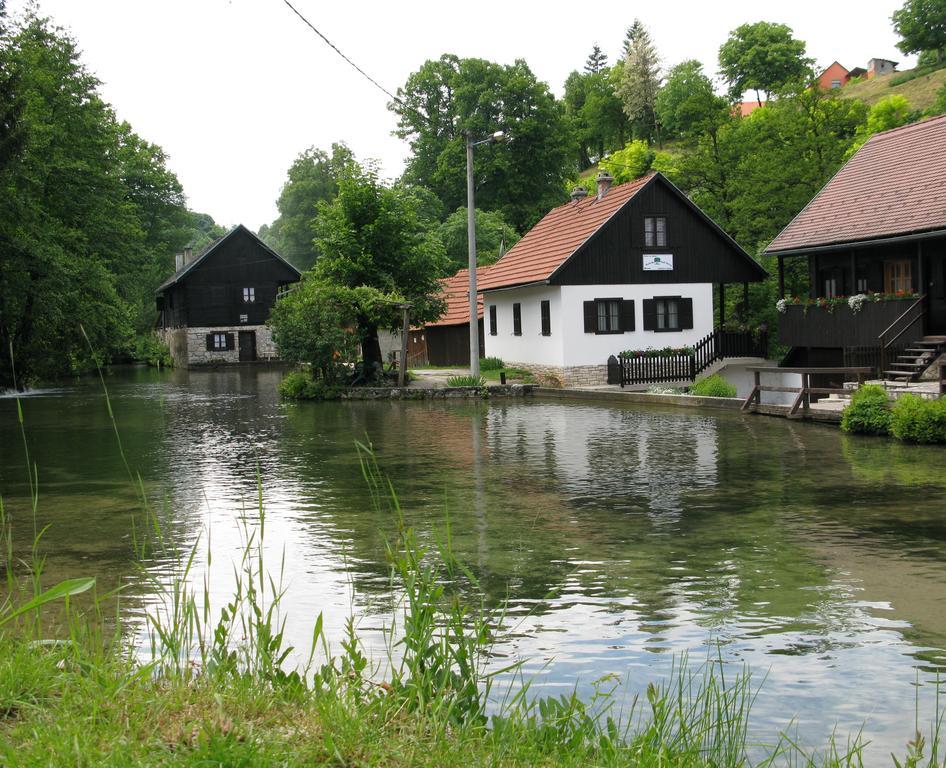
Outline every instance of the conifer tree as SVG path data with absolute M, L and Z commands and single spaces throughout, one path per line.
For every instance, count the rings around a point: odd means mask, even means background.
M 592 51 L 588 57 L 584 69 L 586 73 L 595 74 L 604 70 L 607 65 L 607 55 L 601 49 L 597 43 L 595 43 Z
M 616 91 L 621 100 L 625 113 L 633 125 L 635 137 L 660 140 L 659 127 L 655 106 L 660 86 L 660 72 L 658 55 L 648 33 L 638 19 L 628 30 L 628 50 L 624 60 L 623 70 Z

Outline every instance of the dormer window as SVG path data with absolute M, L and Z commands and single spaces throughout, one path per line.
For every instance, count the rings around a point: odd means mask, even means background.
M 244 303 L 255 303 L 255 287 L 243 287 L 243 299 Z
M 660 217 L 654 216 L 644 218 L 645 247 L 666 247 L 667 243 L 667 238 L 666 217 Z

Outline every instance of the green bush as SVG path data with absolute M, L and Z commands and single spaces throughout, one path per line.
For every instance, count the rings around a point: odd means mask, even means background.
M 841 428 L 845 431 L 864 434 L 883 435 L 889 434 L 891 423 L 891 412 L 886 391 L 881 385 L 866 385 L 859 388 L 853 395 L 850 404 L 842 411 Z
M 691 387 L 689 391 L 691 395 L 710 397 L 726 397 L 731 398 L 736 397 L 737 393 L 736 387 L 717 374 L 712 375 L 697 382 Z
M 449 377 L 446 384 L 450 387 L 483 387 L 485 384 L 485 380 L 481 377 L 476 377 L 469 375 Z
M 136 360 L 144 362 L 153 367 L 173 367 L 173 361 L 168 346 L 152 333 L 146 333 L 140 335 L 136 338 L 134 356 Z
M 895 437 L 906 442 L 930 444 L 939 444 L 946 443 L 946 399 L 931 400 L 922 398 L 915 395 L 906 394 L 898 398 L 892 409 L 890 424 L 890 431 Z
M 499 370 L 504 367 L 504 363 L 502 359 L 495 357 L 480 358 L 480 368 L 482 371 Z
M 280 383 L 278 389 L 281 396 L 286 399 L 299 400 L 332 400 L 339 399 L 341 395 L 341 387 L 330 385 L 321 380 L 315 380 L 307 373 L 303 371 L 292 371 L 286 375 Z

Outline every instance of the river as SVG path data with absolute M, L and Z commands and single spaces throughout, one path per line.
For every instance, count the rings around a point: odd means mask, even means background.
M 378 632 L 392 608 L 384 544 L 394 533 L 394 521 L 370 505 L 354 442 L 370 440 L 382 469 L 392 480 L 409 523 L 428 544 L 450 523 L 455 549 L 475 575 L 490 606 L 508 601 L 508 618 L 496 649 L 503 657 L 523 660 L 525 673 L 543 693 L 590 692 L 595 680 L 614 673 L 629 697 L 668 675 L 683 654 L 749 666 L 760 689 L 752 724 L 762 734 L 791 726 L 808 745 L 821 745 L 834 726 L 843 737 L 862 728 L 869 758 L 902 753 L 914 729 L 915 701 L 919 695 L 921 724 L 930 720 L 937 678 L 946 663 L 946 473 L 943 450 L 843 434 L 832 427 L 725 411 L 522 400 L 281 404 L 276 391 L 280 371 L 238 366 L 217 372 L 117 369 L 106 378 L 125 457 L 176 543 L 213 551 L 210 591 L 218 607 L 231 589 L 229 564 L 240 541 L 240 523 L 255 515 L 258 469 L 267 515 L 266 545 L 271 564 L 284 556 L 288 636 L 306 649 L 315 615 L 323 611 L 329 636 L 337 644 L 346 618 L 353 614 L 369 651 L 380 655 Z M 37 520 L 32 519 L 24 449 L 13 396 L 0 397 L 0 492 L 21 547 L 43 526 L 48 579 L 94 574 L 102 590 L 130 583 L 141 599 L 127 601 L 130 622 L 148 603 L 135 562 L 132 521 L 140 512 L 98 380 L 90 379 L 22 397 L 28 449 L 40 480 Z M 168 563 L 157 558 L 144 566 L 158 576 Z

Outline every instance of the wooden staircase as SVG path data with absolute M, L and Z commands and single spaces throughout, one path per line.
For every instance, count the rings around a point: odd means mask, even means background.
M 912 382 L 917 381 L 922 373 L 931 365 L 946 346 L 946 336 L 925 336 L 921 339 L 912 343 L 911 346 L 903 350 L 890 366 L 891 370 L 882 371 L 883 378 L 891 381 Z

